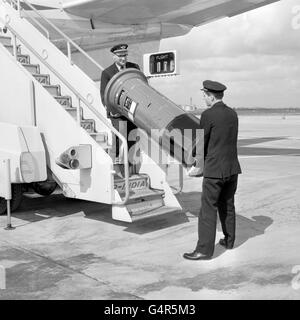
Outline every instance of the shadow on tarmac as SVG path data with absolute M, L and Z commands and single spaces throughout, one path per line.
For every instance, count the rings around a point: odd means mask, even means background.
M 201 192 L 189 192 L 176 195 L 183 209 L 183 212 L 162 215 L 135 222 L 132 224 L 113 220 L 111 213 L 111 206 L 82 200 L 66 198 L 61 194 L 51 195 L 53 196 L 30 198 L 25 196 L 20 208 L 11 215 L 15 217 L 28 222 L 18 226 L 18 227 L 43 220 L 50 219 L 54 217 L 62 217 L 75 214 L 79 212 L 83 212 L 85 218 L 124 227 L 124 231 L 137 234 L 144 234 L 176 226 L 182 224 L 187 223 L 192 219 L 197 219 L 201 204 Z M 249 239 L 263 234 L 267 228 L 271 225 L 273 221 L 270 217 L 264 216 L 254 216 L 250 219 L 237 214 L 236 219 L 236 223 L 237 237 L 235 247 L 239 247 Z M 215 255 L 223 254 L 224 248 L 219 245 L 216 245 Z M 218 231 L 222 231 L 219 222 L 217 226 Z M 195 228 L 195 233 L 198 231 Z
M 261 216 L 252 216 L 251 219 L 245 217 L 241 215 L 237 214 L 236 217 L 236 239 L 234 249 L 242 245 L 250 239 L 260 235 L 264 234 L 266 229 L 273 223 L 273 219 L 267 216 L 259 215 Z M 183 193 L 179 196 L 179 200 L 183 208 L 193 215 L 197 219 L 201 206 L 201 192 L 190 192 L 188 193 Z M 217 257 L 226 251 L 226 249 L 220 245 L 218 243 L 215 247 L 214 257 Z M 217 231 L 222 232 L 221 224 L 218 219 L 217 227 Z M 198 232 L 197 227 L 194 232 L 196 233 Z
M 134 222 L 132 224 L 124 222 L 118 221 L 112 219 L 111 205 L 110 205 L 76 199 L 65 198 L 62 194 L 56 194 L 45 197 L 25 195 L 23 200 L 18 210 L 13 213 L 12 216 L 19 219 L 24 220 L 24 223 L 20 223 L 17 228 L 21 227 L 27 224 L 49 219 L 56 217 L 63 217 L 81 212 L 83 213 L 85 218 L 124 227 L 123 231 L 138 234 L 143 234 L 156 231 L 189 222 L 188 218 L 184 213 L 180 212 L 172 214 L 167 214 Z
M 250 219 L 243 216 L 236 214 L 236 238 L 234 246 L 234 249 L 239 247 L 250 239 L 264 234 L 267 228 L 273 223 L 273 219 L 267 216 L 259 215 L 261 216 L 254 216 Z M 219 256 L 227 250 L 218 243 L 215 247 L 214 258 Z M 221 226 L 222 225 L 218 224 L 218 231 L 222 232 Z

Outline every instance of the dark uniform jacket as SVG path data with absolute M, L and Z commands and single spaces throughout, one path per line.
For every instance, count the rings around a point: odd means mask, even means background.
M 200 122 L 200 126 L 204 131 L 204 169 L 203 176 L 209 178 L 225 178 L 236 174 L 240 174 L 241 170 L 237 155 L 238 120 L 236 112 L 222 102 L 218 102 L 213 106 L 202 113 Z
M 119 70 L 115 63 L 113 63 L 113 64 L 104 70 L 103 71 L 101 77 L 100 89 L 101 99 L 104 106 L 105 106 L 104 97 L 104 93 L 107 85 L 110 80 L 115 74 L 119 72 Z M 129 62 L 126 63 L 126 68 L 134 68 L 140 70 L 139 66 L 137 64 Z M 107 113 L 109 117 L 110 113 L 115 114 L 117 113 L 116 110 L 112 110 L 111 107 L 107 107 Z

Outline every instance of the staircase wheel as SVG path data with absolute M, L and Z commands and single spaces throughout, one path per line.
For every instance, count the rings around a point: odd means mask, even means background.
M 41 194 L 39 195 L 47 196 L 52 194 L 56 188 L 57 187 L 57 183 L 54 181 L 45 181 L 43 182 L 36 182 L 32 183 L 32 187 L 36 193 Z
M 23 195 L 22 185 L 20 184 L 12 184 L 12 193 L 11 206 L 11 210 L 12 212 L 16 210 L 19 206 L 22 200 L 22 193 Z M 7 209 L 7 201 L 5 198 L 1 197 L 0 198 L 0 215 L 4 215 L 6 213 Z

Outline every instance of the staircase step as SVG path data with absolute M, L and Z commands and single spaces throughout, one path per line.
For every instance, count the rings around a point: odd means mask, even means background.
M 7 50 L 12 54 L 13 54 L 13 45 L 9 44 L 11 45 L 4 45 Z M 21 54 L 21 49 L 20 45 L 17 45 L 17 54 Z
M 131 218 L 134 216 L 139 216 L 147 213 L 156 209 L 160 208 L 164 206 L 164 203 L 162 197 L 159 197 L 145 201 L 139 202 L 135 202 L 126 204 L 126 207 L 128 211 L 131 216 Z
M 11 45 L 11 38 L 7 36 L 4 36 L 0 35 L 0 43 L 2 43 L 4 45 Z
M 128 199 L 128 204 L 133 203 L 140 203 L 151 200 L 158 199 L 162 199 L 162 198 L 164 195 L 164 190 L 155 189 L 147 188 L 143 188 L 145 189 L 134 190 L 130 190 L 129 201 Z
M 83 127 L 86 131 L 90 133 L 94 133 L 96 131 L 95 128 L 95 120 L 93 119 L 83 119 L 85 120 L 81 120 L 81 127 Z
M 91 134 L 90 132 L 91 138 L 92 136 L 95 140 L 95 141 L 100 143 L 101 142 L 107 142 L 108 136 L 107 132 L 92 132 Z
M 22 54 L 18 54 L 17 57 L 18 62 L 22 63 L 23 64 L 30 64 L 30 56 L 28 55 Z
M 44 85 L 50 85 L 50 76 L 47 74 L 33 74 L 33 77 L 40 83 Z
M 22 64 L 30 73 L 35 74 L 39 74 L 40 72 L 40 68 L 38 64 L 32 64 L 22 63 Z
M 76 121 L 77 119 L 77 108 L 71 107 L 66 107 L 65 109 Z M 84 108 L 80 107 L 80 117 L 82 120 L 83 116 L 83 109 Z
M 133 175 L 129 177 L 129 188 L 131 191 L 135 190 L 139 190 L 149 188 L 149 179 L 148 175 L 141 174 L 139 175 Z M 125 179 L 117 176 L 115 176 L 114 181 L 114 189 L 118 189 L 116 190 L 121 194 L 125 192 Z
M 72 106 L 72 98 L 69 96 L 55 96 L 56 101 L 66 108 L 71 108 Z
M 43 85 L 43 86 L 51 95 L 55 96 L 59 96 L 60 94 L 60 85 Z
M 146 211 L 143 213 L 135 213 L 131 214 L 132 223 L 137 221 L 146 219 L 154 217 L 161 216 L 167 214 L 173 214 L 181 212 L 181 210 L 175 207 L 174 208 L 172 207 L 162 206 L 153 210 Z

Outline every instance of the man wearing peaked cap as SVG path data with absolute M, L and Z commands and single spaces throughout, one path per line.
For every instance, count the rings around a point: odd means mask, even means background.
M 105 90 L 108 83 L 115 74 L 127 68 L 134 68 L 140 70 L 140 68 L 137 64 L 127 61 L 128 51 L 128 44 L 117 44 L 110 49 L 114 63 L 102 71 L 101 77 L 100 90 L 101 99 L 103 104 L 106 108 L 107 113 L 107 117 L 111 120 L 113 126 L 123 135 L 128 138 L 131 131 L 137 129 L 136 125 L 125 117 L 118 113 L 113 107 L 109 106 L 105 106 L 104 95 Z M 116 138 L 115 147 L 116 145 L 116 158 L 120 158 L 119 138 Z M 131 148 L 135 143 L 135 142 L 127 139 L 128 145 L 128 150 L 133 149 Z M 130 169 L 132 173 L 137 167 L 131 164 Z M 119 167 L 123 166 L 121 172 L 123 174 L 124 169 L 124 165 L 120 165 Z
M 203 82 L 203 89 L 200 89 L 207 92 L 224 92 L 227 88 L 226 86 L 218 82 L 209 80 L 207 80 Z
M 117 44 L 110 49 L 114 63 L 104 70 L 103 71 L 101 75 L 101 86 L 100 90 L 101 98 L 103 105 L 105 105 L 104 100 L 104 95 L 105 89 L 108 83 L 113 76 L 120 71 L 127 68 L 134 68 L 140 70 L 140 68 L 137 64 L 133 63 L 127 61 L 128 51 L 128 45 L 126 44 Z M 108 109 L 110 110 L 107 110 L 109 119 L 110 118 L 117 118 L 118 116 L 117 112 L 114 110 Z
M 215 243 L 217 216 L 218 212 L 221 223 L 224 238 L 218 243 L 228 249 L 233 249 L 235 238 L 235 210 L 234 201 L 235 193 L 237 188 L 238 176 L 241 172 L 237 154 L 238 120 L 236 112 L 225 104 L 223 102 L 224 91 L 227 89 L 225 85 L 216 81 L 204 80 L 202 89 L 206 105 L 210 108 L 201 113 L 200 126 L 204 131 L 204 164 L 201 203 L 201 207 L 198 219 L 198 241 L 194 252 L 183 254 L 184 258 L 191 260 L 204 260 L 209 259 L 213 256 Z
M 119 44 L 114 46 L 113 46 L 110 51 L 114 54 L 126 54 L 129 52 L 127 51 L 128 45 L 126 44 Z

